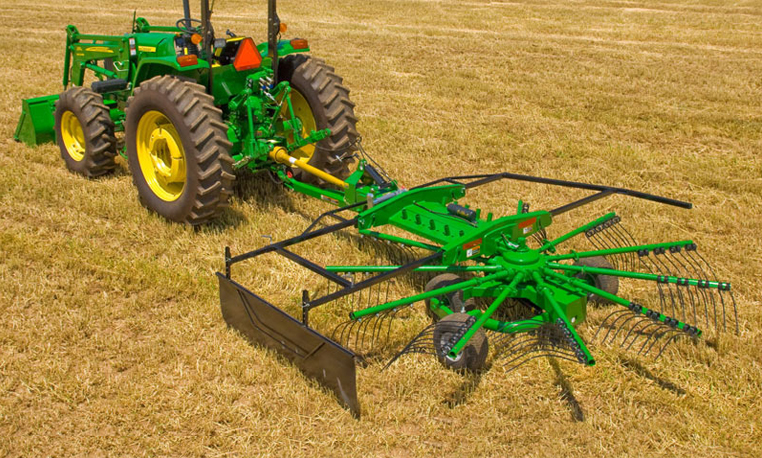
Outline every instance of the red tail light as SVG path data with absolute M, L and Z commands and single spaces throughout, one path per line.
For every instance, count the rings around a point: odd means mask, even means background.
M 189 55 L 182 55 L 177 57 L 177 61 L 180 66 L 183 67 L 195 65 L 199 64 L 198 63 L 198 59 L 196 55 L 192 54 L 187 54 Z
M 234 67 L 237 71 L 242 71 L 257 68 L 259 67 L 262 61 L 262 57 L 252 39 L 253 38 L 245 38 L 240 44 L 235 58 L 233 63 Z
M 308 48 L 308 41 L 305 39 L 295 38 L 290 41 L 291 45 L 294 49 L 304 49 Z

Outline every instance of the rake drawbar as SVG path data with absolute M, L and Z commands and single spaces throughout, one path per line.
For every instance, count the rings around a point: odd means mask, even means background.
M 363 160 L 342 191 L 316 189 L 281 175 L 286 187 L 340 206 L 319 216 L 302 234 L 234 257 L 226 247 L 224 274 L 219 274 L 221 307 L 226 322 L 253 342 L 279 352 L 330 391 L 357 417 L 360 411 L 356 388 L 356 361 L 378 356 L 395 334 L 391 329 L 395 322 L 411 323 L 411 308 L 422 301 L 432 322 L 394 353 L 385 368 L 407 353 L 433 354 L 446 367 L 459 370 L 482 370 L 490 354 L 493 362 L 502 359 L 509 371 L 536 357 L 555 357 L 593 366 L 596 361 L 577 328 L 588 319 L 588 302 L 610 303 L 616 309 L 599 324 L 604 344 L 621 340 L 621 347 L 661 355 L 668 344 L 681 336 L 701 337 L 700 323 L 722 331 L 728 323 L 737 322 L 734 299 L 722 297 L 731 291 L 729 283 L 719 281 L 690 241 L 638 245 L 614 213 L 601 216 L 553 239 L 546 234 L 553 218 L 606 196 L 622 194 L 688 209 L 689 203 L 626 189 L 506 173 L 443 178 L 408 190 L 398 187 L 394 180 L 375 180 L 362 170 L 368 166 Z M 299 265 L 328 284 L 326 291 L 302 292 L 300 320 L 231 279 L 231 266 L 272 252 Z M 596 193 L 548 211 L 532 211 L 520 200 L 516 214 L 495 218 L 457 203 L 470 189 L 505 179 L 590 190 Z M 385 247 L 394 245 L 403 262 L 381 262 L 371 265 L 320 265 L 294 252 L 293 246 L 351 228 Z M 623 297 L 618 293 L 618 280 L 645 281 L 657 285 L 658 299 L 648 304 Z M 418 276 L 432 277 L 422 292 L 389 299 L 390 282 Z M 311 314 L 317 313 L 321 325 L 345 309 L 349 318 L 323 334 L 311 326 Z M 583 233 L 595 249 L 558 251 Z

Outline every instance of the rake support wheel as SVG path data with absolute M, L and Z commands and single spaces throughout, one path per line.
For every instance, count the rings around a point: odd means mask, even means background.
M 585 274 L 581 273 L 576 275 L 577 278 L 586 279 L 590 282 L 592 286 L 611 294 L 616 295 L 619 288 L 619 280 L 617 276 L 606 275 Z M 581 258 L 574 263 L 573 265 L 609 269 L 614 269 L 613 265 L 603 256 L 593 256 L 595 257 Z M 595 294 L 588 294 L 588 300 L 601 304 L 611 304 L 610 300 L 602 298 Z
M 142 83 L 128 101 L 125 133 L 130 169 L 142 203 L 148 208 L 173 221 L 197 225 L 205 223 L 215 218 L 227 207 L 234 179 L 232 159 L 229 154 L 231 144 L 227 138 L 227 127 L 222 121 L 222 112 L 213 105 L 213 97 L 207 94 L 203 85 L 166 75 L 153 78 Z
M 280 81 L 288 81 L 292 89 L 292 102 L 296 114 L 301 120 L 308 134 L 310 129 L 330 129 L 331 135 L 314 145 L 308 145 L 293 153 L 294 157 L 307 158 L 309 164 L 340 179 L 346 178 L 350 172 L 348 167 L 353 161 L 352 153 L 356 150 L 355 144 L 359 135 L 356 128 L 357 119 L 354 113 L 354 106 L 349 97 L 349 91 L 343 84 L 343 79 L 335 73 L 334 68 L 326 64 L 324 60 L 301 54 L 285 56 L 279 63 L 278 73 Z M 301 181 L 314 184 L 324 184 L 321 180 L 296 168 L 293 175 Z
M 61 94 L 56 104 L 55 115 L 55 129 L 57 142 L 61 151 L 61 156 L 70 170 L 90 178 L 101 176 L 113 172 L 116 166 L 114 159 L 116 155 L 116 139 L 114 135 L 114 123 L 111 119 L 108 108 L 104 105 L 102 96 L 84 87 L 72 87 Z
M 448 294 L 437 297 L 437 299 L 444 302 L 444 304 L 454 312 L 466 312 L 476 309 L 474 297 L 464 300 L 463 290 L 459 290 Z M 452 273 L 443 273 L 432 278 L 425 286 L 424 291 L 427 292 L 465 281 L 459 276 Z M 440 317 L 430 309 L 431 299 L 425 299 L 425 310 L 427 315 L 435 322 L 439 321 Z
M 484 368 L 488 354 L 489 348 L 487 337 L 483 329 L 478 330 L 455 359 L 447 355 L 452 344 L 457 340 L 458 332 L 464 332 L 473 321 L 469 314 L 461 313 L 453 313 L 443 318 L 436 323 L 433 334 L 433 342 L 438 360 L 449 369 L 460 370 L 478 371 Z

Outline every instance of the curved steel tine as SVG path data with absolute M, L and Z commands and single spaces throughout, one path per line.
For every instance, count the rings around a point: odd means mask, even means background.
M 719 281 L 712 267 L 700 253 L 696 250 L 692 250 L 687 253 L 693 259 L 699 258 L 695 261 L 699 265 L 705 266 L 712 275 L 708 279 L 715 281 Z M 717 290 L 720 301 L 723 318 L 723 325 L 722 330 L 727 330 L 726 319 L 726 309 L 722 291 Z M 739 334 L 737 311 L 734 299 L 733 300 L 733 305 L 736 324 L 736 334 Z M 714 319 L 715 317 L 715 329 L 720 330 L 717 321 L 717 315 L 718 315 L 715 302 Z M 694 253 L 697 258 L 694 258 Z
M 364 345 L 365 341 L 366 332 L 365 332 L 370 324 L 377 319 L 377 314 L 364 318 L 356 328 L 355 335 L 355 345 L 360 352 L 364 352 L 366 349 Z
M 655 327 L 658 327 L 658 324 L 650 320 L 643 328 L 639 330 L 637 334 L 635 334 L 633 339 L 627 347 L 626 350 L 628 351 L 632 349 L 632 347 L 638 339 L 640 337 L 646 337 L 646 343 L 652 334 L 648 334 L 647 331 Z
M 351 348 L 352 343 L 351 342 L 351 337 L 355 327 L 361 322 L 358 320 L 350 320 L 349 324 L 342 333 L 341 337 L 345 347 Z
M 687 250 L 683 249 L 678 252 L 681 259 L 681 263 L 690 267 L 690 269 L 686 268 L 691 277 L 698 279 L 708 279 L 707 272 L 685 254 Z M 700 298 L 704 305 L 704 320 L 707 327 L 709 327 L 709 310 L 708 306 L 710 297 L 713 303 L 714 298 L 710 291 L 707 291 L 707 289 L 696 286 L 691 286 L 696 292 L 696 296 Z M 699 320 L 695 324 L 700 325 Z
M 618 324 L 617 323 L 620 319 L 625 318 L 625 320 L 633 313 L 629 310 L 623 310 L 625 313 L 618 315 L 609 325 L 608 330 L 601 343 L 606 343 L 610 334 L 614 329 L 618 329 Z M 610 342 L 613 342 L 613 340 L 616 336 L 616 331 L 614 336 Z
M 629 331 L 624 338 L 620 346 L 620 348 L 624 347 L 629 339 L 630 335 L 632 335 L 638 327 L 639 326 L 643 323 L 650 323 L 652 322 L 649 318 L 641 316 L 639 321 L 632 326 Z M 639 335 L 636 333 L 634 337 L 635 341 Z
M 537 343 L 532 341 L 527 341 L 524 345 L 515 349 L 511 351 L 510 356 L 508 356 L 509 360 L 502 365 L 507 366 L 522 358 L 536 350 L 531 350 L 537 348 Z
M 664 351 L 670 343 L 678 338 L 678 337 L 682 334 L 674 330 L 672 330 L 672 334 L 669 337 L 661 347 L 658 353 L 655 357 L 654 360 L 658 360 L 661 356 Z
M 663 336 L 668 334 L 673 329 L 665 326 L 663 327 L 667 328 L 663 330 L 662 329 L 660 333 L 659 330 L 656 331 L 652 334 L 656 337 L 648 348 L 643 354 L 643 356 L 647 356 L 650 352 L 651 350 L 658 340 L 662 338 Z
M 519 354 L 514 358 L 503 364 L 503 367 L 512 366 L 508 371 L 510 371 L 534 359 L 542 357 L 547 357 L 551 356 L 575 362 L 578 362 L 575 355 L 556 350 L 533 348 Z
M 651 326 L 647 326 L 644 330 L 650 328 L 648 327 L 653 327 L 657 328 L 652 331 L 651 332 L 646 340 L 641 347 L 637 354 L 640 355 L 646 346 L 651 340 L 654 336 L 658 334 L 661 328 L 661 323 L 658 323 L 654 322 Z
M 679 276 L 687 277 L 691 276 L 690 272 L 679 261 L 676 255 L 669 250 L 665 255 L 667 261 L 675 268 L 674 272 Z M 694 317 L 693 322 L 697 324 L 701 322 L 698 320 L 696 306 L 692 292 L 690 287 L 683 286 L 677 288 L 678 292 L 682 290 L 687 291 L 693 311 Z
M 611 317 L 615 315 L 622 315 L 632 311 L 625 309 L 620 309 L 613 312 L 606 316 L 597 329 L 593 339 L 597 341 L 598 335 L 601 330 Z M 608 330 L 601 342 L 605 342 L 609 334 L 613 328 L 613 324 L 616 320 L 616 319 L 607 325 Z
M 384 370 L 402 356 L 411 353 L 426 353 L 426 347 L 433 347 L 433 340 L 429 335 L 429 334 L 433 335 L 434 323 L 424 328 L 421 332 L 420 332 L 399 352 L 386 364 L 382 370 Z
M 682 316 L 681 321 L 687 321 L 687 318 L 684 305 L 679 289 L 675 289 L 678 300 L 675 300 L 675 294 L 673 294 L 673 285 L 669 283 L 664 283 L 663 286 L 669 293 L 673 308 L 673 316 Z M 661 259 L 661 255 L 654 254 L 652 261 L 657 266 L 657 270 L 663 275 L 669 275 L 672 273 L 666 263 Z M 683 313 L 679 314 L 675 311 L 675 305 L 679 303 L 679 309 Z
M 331 334 L 330 338 L 341 345 L 343 345 L 342 343 L 342 339 L 341 334 L 343 333 L 343 329 L 351 323 L 351 319 L 350 321 L 346 321 L 342 322 L 335 327 L 334 328 Z M 338 340 L 336 337 L 338 332 Z
M 378 328 L 380 327 L 388 315 L 390 311 L 382 311 L 377 314 L 373 323 L 370 327 L 370 332 L 366 331 L 365 335 L 369 335 L 369 346 L 374 350 L 376 349 L 377 337 Z
M 495 355 L 495 358 L 506 358 L 518 353 L 518 350 L 526 347 L 527 346 L 532 346 L 537 344 L 538 340 L 536 337 L 527 336 L 526 338 L 521 339 L 517 339 L 504 347 L 500 349 L 500 353 Z
M 614 335 L 611 339 L 611 343 L 617 342 L 616 341 L 616 340 L 619 334 L 631 320 L 640 318 L 642 315 L 631 313 L 631 316 L 630 316 L 623 322 L 619 325 Z
M 622 223 L 619 223 L 611 226 L 612 233 L 621 241 L 621 246 L 626 247 L 630 247 L 636 245 L 630 242 L 625 236 L 620 227 Z M 635 270 L 636 268 L 637 253 L 633 252 L 627 253 L 627 258 L 629 262 L 628 270 Z

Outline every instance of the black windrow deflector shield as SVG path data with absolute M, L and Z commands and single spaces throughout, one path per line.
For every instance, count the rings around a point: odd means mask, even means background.
M 359 418 L 360 411 L 356 388 L 356 370 L 354 353 L 337 344 L 235 282 L 218 273 L 222 314 L 227 324 L 240 332 L 251 342 L 274 350 L 287 358 L 307 375 L 316 379 L 321 384 L 335 393 L 338 398 L 350 411 L 355 417 Z

